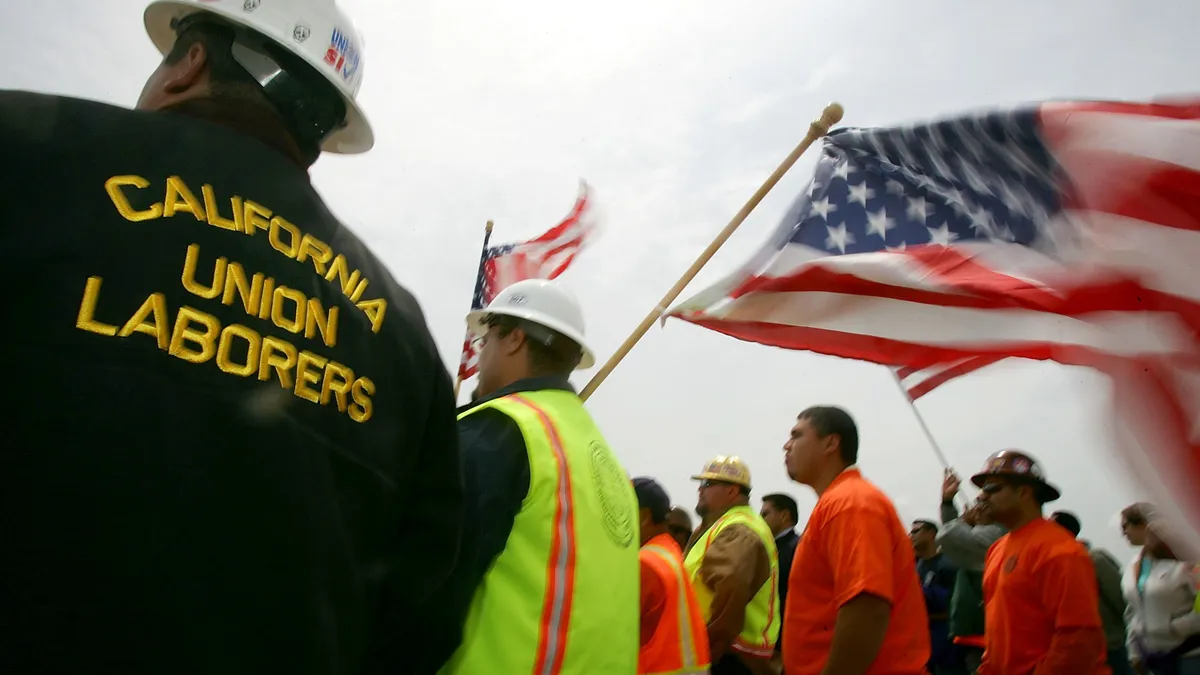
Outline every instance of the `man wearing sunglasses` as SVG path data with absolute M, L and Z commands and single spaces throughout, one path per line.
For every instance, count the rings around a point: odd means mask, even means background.
M 685 565 L 706 619 L 714 675 L 735 675 L 773 672 L 772 660 L 781 622 L 778 588 L 778 555 L 772 531 L 763 518 L 748 505 L 751 488 L 750 470 L 737 456 L 717 456 L 692 479 L 700 481 L 696 511 L 701 518 L 685 557 Z
M 372 131 L 355 101 L 363 75 L 362 38 L 333 0 L 166 0 L 149 3 L 142 20 L 160 59 L 133 109 L 27 92 L 0 92 L 0 141 L 7 169 L 0 184 L 0 241 L 22 290 L 4 299 L 3 371 L 23 388 L 22 404 L 4 418 L 8 440 L 0 457 L 5 564 L 0 579 L 0 672 L 289 673 L 296 675 L 406 670 L 402 658 L 424 636 L 400 631 L 399 624 L 437 603 L 456 555 L 463 506 L 452 384 L 417 303 L 358 238 L 333 216 L 309 181 L 308 169 L 322 153 L 362 153 L 372 147 Z M 100 29 L 69 40 L 108 41 L 111 55 L 128 39 Z
M 468 328 L 479 342 L 479 396 L 459 413 L 459 426 L 470 505 L 462 562 L 454 577 L 469 604 L 461 644 L 441 672 L 445 674 L 575 672 L 633 675 L 637 670 L 639 647 L 639 507 L 632 483 L 568 380 L 573 371 L 593 366 L 594 355 L 584 342 L 584 320 L 578 300 L 555 280 L 529 279 L 503 288 L 486 308 L 467 315 Z
M 984 595 L 986 618 L 986 644 L 979 675 L 1003 675 L 1038 672 L 1048 675 L 1108 675 L 1106 643 L 1100 617 L 1094 567 L 1086 550 L 1068 531 L 1043 517 L 1043 505 L 1059 499 L 1059 490 L 1047 482 L 1039 465 L 1026 453 L 1005 449 L 990 456 L 982 470 L 971 478 L 981 491 L 978 500 L 988 517 L 1009 530 L 988 550 L 984 575 Z

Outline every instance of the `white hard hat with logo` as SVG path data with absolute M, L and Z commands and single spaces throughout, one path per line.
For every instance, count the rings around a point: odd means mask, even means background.
M 354 26 L 333 0 L 155 0 L 145 9 L 144 18 L 146 30 L 157 49 L 164 55 L 169 53 L 176 39 L 176 22 L 200 12 L 210 13 L 229 23 L 255 32 L 303 60 L 336 89 L 346 105 L 345 124 L 324 137 L 320 148 L 326 152 L 349 154 L 365 152 L 373 146 L 373 131 L 355 100 L 363 77 L 363 40 Z
M 587 369 L 595 364 L 594 355 L 584 342 L 584 322 L 581 307 L 573 294 L 554 281 L 543 279 L 527 279 L 513 284 L 500 291 L 485 309 L 470 312 L 467 316 L 468 327 L 474 335 L 481 337 L 487 333 L 489 327 L 487 321 L 492 314 L 510 316 L 552 329 L 575 342 L 582 350 L 582 358 L 576 369 Z

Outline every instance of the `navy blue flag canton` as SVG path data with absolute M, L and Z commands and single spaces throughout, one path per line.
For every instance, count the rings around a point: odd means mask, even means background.
M 494 288 L 493 276 L 489 271 L 492 267 L 491 262 L 495 259 L 508 254 L 515 248 L 517 244 L 507 244 L 503 245 L 488 247 L 484 260 L 481 266 L 471 303 L 471 311 L 484 309 L 491 301 L 499 289 Z
M 1040 133 L 1036 108 L 1011 112 L 996 112 L 901 128 L 836 130 L 827 137 L 812 183 L 793 205 L 787 217 L 793 228 L 789 242 L 814 248 L 833 255 L 903 250 L 908 246 L 1000 240 L 1043 249 L 1054 241 L 1044 224 L 1060 209 L 1065 184 Z

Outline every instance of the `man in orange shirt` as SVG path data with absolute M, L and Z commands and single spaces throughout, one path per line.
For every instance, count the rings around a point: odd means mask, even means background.
M 1098 593 L 1093 564 L 1086 550 L 1065 529 L 1043 518 L 1042 506 L 1059 498 L 1060 492 L 1045 481 L 1044 474 L 1031 456 L 1011 449 L 991 454 L 983 470 L 971 479 L 982 490 L 978 498 L 987 516 L 1009 529 L 988 551 L 984 575 L 986 647 L 978 675 L 1109 675 L 1105 638 L 1098 609 Z
M 682 552 L 669 530 L 668 516 L 671 509 L 669 497 L 663 488 L 650 477 L 633 478 L 640 514 L 641 548 L 639 552 L 641 567 L 641 601 L 639 675 L 666 674 L 678 675 L 707 674 L 711 663 L 706 627 L 697 598 L 684 570 Z
M 782 637 L 784 668 L 787 675 L 923 675 L 931 652 L 925 605 L 908 535 L 892 502 L 857 470 L 858 430 L 851 416 L 839 407 L 815 406 L 800 413 L 785 445 L 785 461 L 790 478 L 813 488 L 819 497 L 798 546 L 789 580 L 789 596 L 797 600 L 786 605 Z

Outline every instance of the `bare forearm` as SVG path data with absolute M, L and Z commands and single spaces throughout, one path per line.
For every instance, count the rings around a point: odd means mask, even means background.
M 867 594 L 862 594 L 843 605 L 837 615 L 829 658 L 822 675 L 863 675 L 874 662 L 882 646 L 890 618 L 891 605 L 883 599 Z

